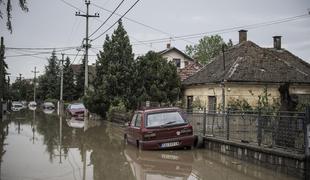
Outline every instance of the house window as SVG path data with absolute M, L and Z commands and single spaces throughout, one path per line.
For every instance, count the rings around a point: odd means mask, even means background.
M 216 110 L 216 97 L 214 96 L 208 96 L 208 108 L 209 112 L 213 112 L 213 114 Z
M 187 109 L 190 110 L 194 107 L 192 107 L 193 101 L 193 96 L 187 96 Z
M 174 58 L 173 61 L 178 69 L 179 68 L 181 67 L 181 60 L 179 59 Z

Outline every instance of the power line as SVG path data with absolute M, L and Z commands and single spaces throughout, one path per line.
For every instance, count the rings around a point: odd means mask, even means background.
M 58 50 L 74 49 L 79 47 L 77 46 L 69 46 L 67 47 L 42 47 L 44 48 L 40 47 L 5 47 L 6 50 L 55 50 L 53 49 Z
M 143 23 L 127 17 L 126 16 L 122 17 L 127 20 L 140 25 L 153 30 L 157 32 L 159 32 L 163 34 L 167 35 L 173 38 L 176 36 L 172 34 L 159 29 Z M 113 11 L 107 9 L 94 3 L 92 3 L 94 6 L 107 12 L 108 12 L 112 13 Z M 120 17 L 123 15 L 116 13 L 115 13 L 114 14 Z M 183 40 L 190 43 L 194 43 L 192 42 L 187 40 Z
M 106 30 L 98 36 L 95 38 L 91 40 L 94 41 L 103 35 L 108 31 L 116 24 L 131 10 L 140 0 L 136 0 L 134 4 L 120 17 L 117 21 L 114 22 L 116 23 L 114 23 Z
M 16 57 L 31 56 L 40 55 L 51 54 L 51 51 L 46 51 L 40 52 L 40 51 L 38 52 L 26 52 L 25 54 L 11 55 L 5 56 L 8 57 Z M 73 49 L 68 49 L 66 50 L 57 50 L 57 51 L 55 50 L 54 52 L 62 52 L 70 50 L 71 50 Z M 60 53 L 55 53 L 56 55 L 60 55 Z M 76 55 L 74 54 L 66 54 L 69 55 Z
M 84 11 L 73 5 L 64 0 L 59 0 L 66 4 L 72 8 L 80 11 L 84 13 L 86 13 Z
M 253 29 L 262 27 L 269 26 L 277 24 L 284 23 L 297 20 L 302 18 L 306 18 L 309 17 L 309 14 L 303 14 L 297 16 L 280 19 L 279 20 L 269 21 L 258 23 L 251 24 L 249 25 L 239 26 L 228 28 L 221 29 L 207 32 L 198 33 L 185 35 L 179 36 L 174 37 L 174 40 L 186 39 L 190 39 L 199 38 L 208 34 L 222 34 L 235 31 L 241 29 Z M 142 41 L 142 42 L 147 43 L 158 43 L 165 42 L 170 39 L 168 38 L 161 38 L 157 39 L 154 39 Z
M 28 57 L 28 56 L 42 59 L 45 57 L 39 57 L 35 55 L 49 54 L 50 52 L 48 53 L 41 53 L 27 54 L 22 54 L 14 55 L 6 56 L 7 58 L 10 57 Z M 85 56 L 83 55 L 69 54 L 65 54 L 68 56 Z M 61 53 L 55 53 L 55 55 L 61 55 Z M 94 57 L 97 55 L 88 55 Z
M 250 29 L 261 28 L 259 27 L 269 26 L 277 24 L 284 23 L 297 20 L 302 18 L 306 18 L 309 17 L 309 14 L 304 14 L 296 16 L 281 19 L 272 21 L 269 21 L 247 25 L 228 28 L 225 28 L 212 31 L 193 34 L 189 34 L 175 37 L 174 39 L 187 38 L 198 38 L 205 35 L 210 34 L 221 34 L 235 31 L 239 29 L 245 28 Z M 17 47 L 5 47 L 6 50 L 27 50 L 31 52 L 31 51 L 38 50 L 38 53 L 28 54 L 22 54 L 18 56 L 32 56 L 49 53 L 51 52 L 40 52 L 40 50 L 52 50 L 56 49 L 56 51 L 63 51 L 69 49 L 79 48 L 81 46 L 70 46 L 68 47 Z M 147 43 L 160 43 L 165 42 L 171 38 L 158 38 L 156 39 L 147 40 L 143 41 L 139 41 L 138 43 L 133 43 L 132 45 L 134 46 L 139 45 L 143 45 L 141 44 L 147 45 Z M 14 56 L 5 56 L 8 57 L 16 57 Z M 127 19 L 129 18 L 124 17 Z M 101 47 L 103 46 L 98 46 Z M 41 57 L 36 57 L 39 58 Z
M 113 15 L 123 3 L 125 0 L 122 0 L 114 10 L 112 13 L 111 11 L 111 13 L 107 19 L 97 28 L 94 32 L 89 35 L 89 37 L 90 37 L 96 33 L 101 27 L 102 29 L 102 27 Z

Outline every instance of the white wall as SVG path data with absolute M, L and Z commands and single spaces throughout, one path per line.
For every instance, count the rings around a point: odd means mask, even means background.
M 180 59 L 181 61 L 180 65 L 180 69 L 183 69 L 185 66 L 185 62 L 187 61 L 191 61 L 191 60 L 185 57 L 181 54 L 174 50 L 173 50 L 171 51 L 170 51 L 162 55 L 162 57 L 167 59 L 169 61 L 167 62 L 173 61 L 174 57 L 176 59 Z

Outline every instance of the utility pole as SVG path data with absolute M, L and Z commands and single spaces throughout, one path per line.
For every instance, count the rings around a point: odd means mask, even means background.
M 4 71 L 4 40 L 2 36 L 1 38 L 0 55 L 0 118 L 2 118 L 3 111 L 3 107 L 1 106 L 3 106 L 4 92 L 4 82 L 5 78 Z
M 36 65 L 34 68 L 34 71 L 32 71 L 34 74 L 34 78 L 33 82 L 34 86 L 34 102 L 36 102 L 36 73 L 39 73 L 39 71 L 36 71 Z
M 62 52 L 62 59 L 60 60 L 61 64 L 60 63 L 61 76 L 61 80 L 60 87 L 61 85 L 60 90 L 60 107 L 59 111 L 61 116 L 63 115 L 63 71 L 64 67 L 63 66 L 64 59 L 64 55 Z
M 21 94 L 21 82 L 22 78 L 23 78 L 21 73 L 19 73 L 19 100 L 20 102 L 22 97 Z
M 96 13 L 93 15 L 89 15 L 89 8 L 90 0 L 85 0 L 86 8 L 86 14 L 81 14 L 80 12 L 76 12 L 75 16 L 81 16 L 86 18 L 86 29 L 85 46 L 85 75 L 84 90 L 84 94 L 85 96 L 88 88 L 88 50 L 90 46 L 88 43 L 89 43 L 89 37 L 88 33 L 89 19 L 91 17 L 99 17 L 99 15 L 100 14 Z

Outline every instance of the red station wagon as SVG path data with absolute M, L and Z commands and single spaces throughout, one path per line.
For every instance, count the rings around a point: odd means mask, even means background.
M 135 112 L 132 119 L 126 128 L 124 136 L 126 142 L 136 145 L 140 149 L 163 149 L 178 148 L 183 147 L 192 148 L 196 139 L 197 138 L 193 135 L 193 131 L 192 127 L 182 116 L 181 110 L 178 108 L 159 108 L 153 109 L 139 110 Z

